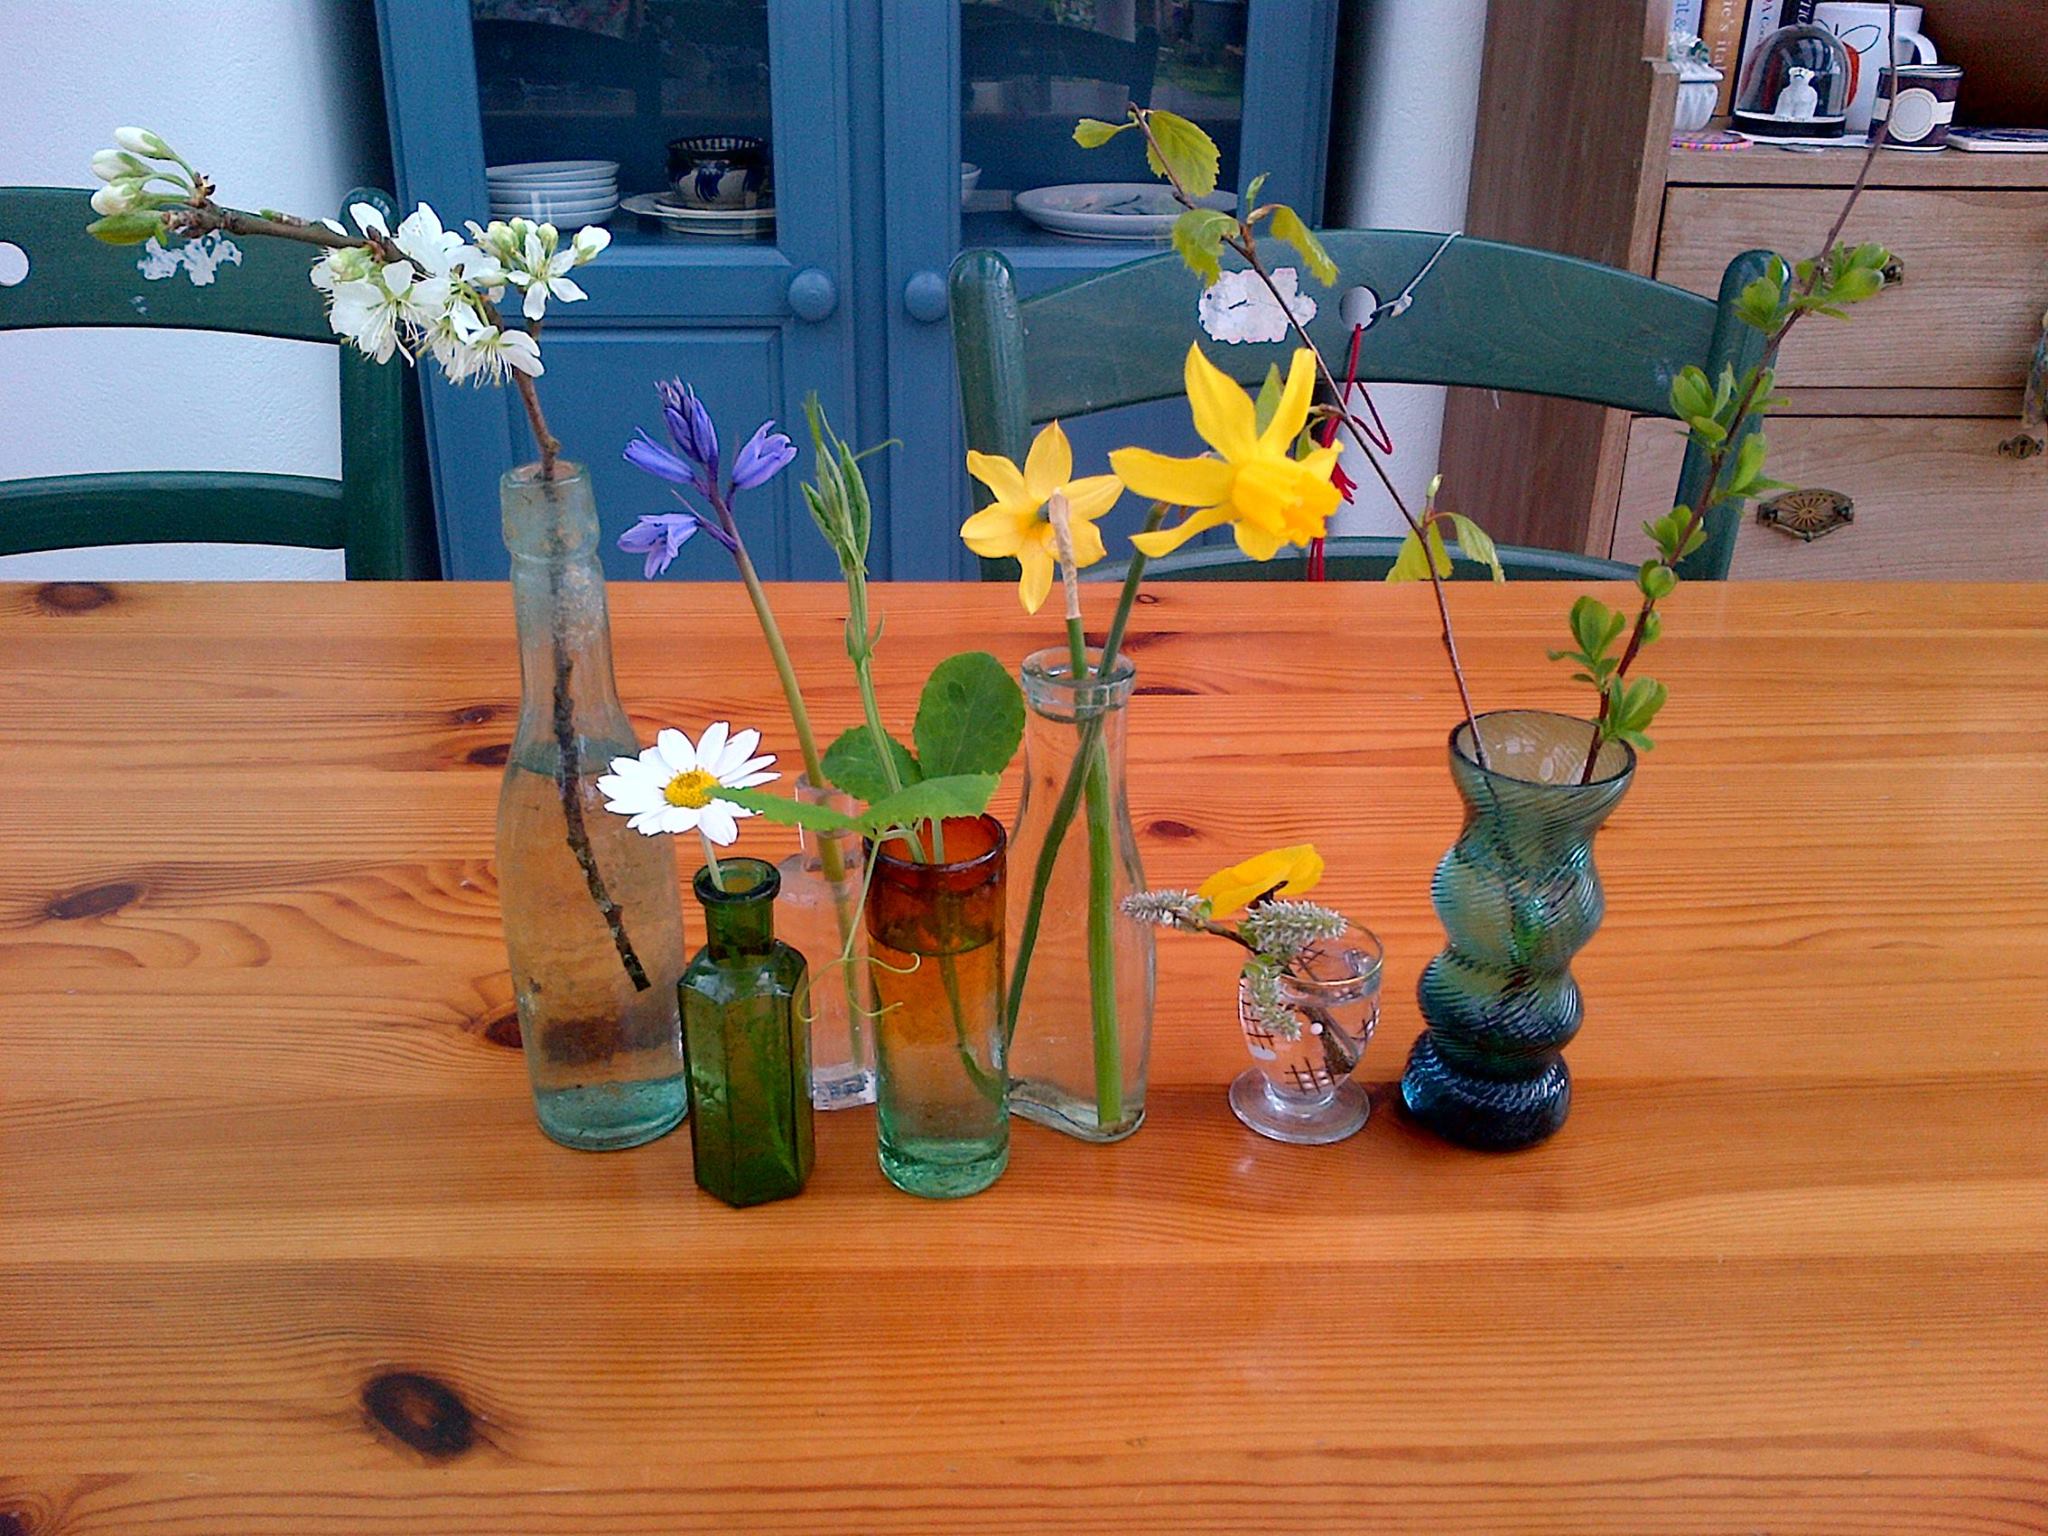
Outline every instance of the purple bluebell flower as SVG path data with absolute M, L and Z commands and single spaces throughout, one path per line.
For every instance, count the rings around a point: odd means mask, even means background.
M 677 556 L 683 546 L 703 525 L 694 512 L 686 511 L 642 516 L 635 525 L 619 536 L 617 543 L 621 551 L 645 554 L 644 578 L 651 579 L 663 573 Z
M 706 487 L 717 482 L 719 470 L 719 445 L 715 428 L 709 413 L 691 387 L 677 379 L 657 383 L 671 439 L 683 456 L 702 470 L 697 483 Z
M 738 453 L 733 469 L 732 486 L 733 490 L 751 490 L 769 481 L 796 457 L 796 450 L 789 437 L 776 430 L 776 422 L 770 420 L 763 423 Z
M 675 483 L 704 489 L 700 470 L 652 440 L 645 432 L 636 429 L 636 438 L 625 447 L 623 456 L 627 462 L 644 471 Z

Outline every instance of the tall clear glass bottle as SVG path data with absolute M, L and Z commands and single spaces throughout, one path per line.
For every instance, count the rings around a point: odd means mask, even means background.
M 830 1110 L 874 1103 L 876 1090 L 872 1029 L 874 1010 L 862 906 L 863 841 L 854 833 L 820 833 L 799 829 L 800 850 L 780 863 L 780 893 L 777 899 L 777 930 L 807 959 L 810 985 L 802 1006 L 810 1020 L 811 1100 L 816 1109 Z M 798 776 L 793 790 L 797 799 L 851 813 L 854 807 L 851 797 Z M 850 963 L 838 963 L 851 947 Z
M 929 1198 L 956 1198 L 988 1188 L 1007 1166 L 1009 1133 L 1002 1038 L 1005 836 L 1000 824 L 987 816 L 946 819 L 942 833 L 948 863 L 919 862 L 900 838 L 871 851 L 874 867 L 866 914 L 881 1012 L 877 1024 L 879 1161 L 886 1178 L 900 1190 Z
M 1018 951 L 1010 988 L 1010 1106 L 1017 1115 L 1084 1140 L 1109 1142 L 1132 1134 L 1144 1118 L 1156 971 L 1153 929 L 1122 912 L 1122 900 L 1145 886 L 1125 789 L 1126 708 L 1136 678 L 1134 665 L 1121 657 L 1107 679 L 1074 680 L 1069 650 L 1058 646 L 1028 656 L 1020 673 L 1028 707 L 1023 795 L 1011 852 L 1010 929 Z M 1081 792 L 1071 797 L 1071 818 L 1055 841 L 1054 825 L 1078 758 L 1085 752 Z
M 595 507 L 586 471 L 564 462 L 553 480 L 541 480 L 537 464 L 511 471 L 501 481 L 501 506 L 520 647 L 522 703 L 501 789 L 496 838 L 498 880 L 507 949 L 525 1056 L 541 1128 L 559 1143 L 590 1150 L 629 1147 L 657 1138 L 679 1124 L 687 1105 L 676 984 L 683 970 L 684 942 L 674 851 L 668 838 L 642 836 L 609 811 L 594 784 L 613 758 L 640 750 L 616 691 Z
M 706 868 L 697 872 L 692 889 L 704 911 L 707 939 L 681 979 L 685 1045 L 695 1110 L 690 1130 L 696 1183 L 733 1207 L 792 1197 L 804 1189 L 814 1158 L 808 1034 L 796 1012 L 806 973 L 805 958 L 775 935 L 779 872 L 762 860 L 739 858 L 721 863 L 722 890 Z

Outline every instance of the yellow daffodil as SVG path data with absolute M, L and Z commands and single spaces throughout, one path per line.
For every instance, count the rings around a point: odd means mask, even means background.
M 1055 537 L 1044 506 L 1055 491 L 1065 493 L 1070 515 L 1076 567 L 1086 567 L 1105 557 L 1105 547 L 1094 521 L 1110 509 L 1124 490 L 1115 474 L 1072 479 L 1073 464 L 1070 443 L 1057 421 L 1048 423 L 1034 438 L 1022 471 L 1008 458 L 969 451 L 966 468 L 992 492 L 996 500 L 967 520 L 960 530 L 965 544 L 977 555 L 994 558 L 1016 557 L 1023 569 L 1018 591 L 1026 611 L 1036 613 L 1049 593 L 1054 577 Z
M 1255 560 L 1267 561 L 1285 545 L 1304 546 L 1322 535 L 1341 498 L 1330 476 L 1340 453 L 1336 446 L 1314 449 L 1298 460 L 1289 452 L 1305 426 L 1315 380 L 1314 356 L 1306 347 L 1295 351 L 1278 406 L 1263 432 L 1258 430 L 1255 402 L 1193 345 L 1186 358 L 1185 383 L 1195 428 L 1220 457 L 1173 458 L 1137 447 L 1112 452 L 1111 466 L 1130 490 L 1150 499 L 1192 509 L 1189 516 L 1173 528 L 1133 536 L 1133 543 L 1149 557 L 1167 554 L 1203 530 L 1231 523 L 1239 549 Z
M 1214 874 L 1200 886 L 1196 894 L 1209 903 L 1213 918 L 1229 917 L 1259 897 L 1271 894 L 1289 898 L 1301 896 L 1318 884 L 1325 870 L 1324 861 L 1313 845 L 1305 844 L 1270 850 Z

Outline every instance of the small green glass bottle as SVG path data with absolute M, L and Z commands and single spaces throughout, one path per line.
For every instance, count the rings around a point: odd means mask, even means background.
M 786 1198 L 802 1192 L 813 1164 L 813 1115 L 809 1086 L 809 1033 L 796 1008 L 807 974 L 802 954 L 774 936 L 774 911 L 780 880 L 775 866 L 752 858 L 722 862 L 722 890 L 708 868 L 698 870 L 692 888 L 705 916 L 707 940 L 679 981 L 685 1054 L 693 1104 L 690 1125 L 696 1183 L 736 1208 Z

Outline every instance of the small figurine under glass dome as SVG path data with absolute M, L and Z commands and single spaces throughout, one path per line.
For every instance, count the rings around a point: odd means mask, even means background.
M 1742 73 L 1730 124 L 1750 137 L 1796 142 L 1835 142 L 1845 137 L 1848 105 L 1853 91 L 1855 63 L 1847 47 L 1826 28 L 1810 24 L 1785 27 L 1769 35 L 1757 49 Z
M 1271 1140 L 1317 1146 L 1345 1139 L 1363 1128 L 1371 1111 L 1369 1097 L 1351 1077 L 1372 1037 L 1378 1018 L 1383 953 L 1378 939 L 1330 908 L 1295 899 L 1320 881 L 1324 862 L 1310 844 L 1273 850 L 1211 876 L 1197 891 L 1139 891 L 1122 904 L 1129 915 L 1170 929 L 1223 936 L 1250 952 L 1238 979 L 1237 1020 L 1254 1064 L 1239 1075 L 1228 1090 L 1232 1110 L 1247 1127 Z

